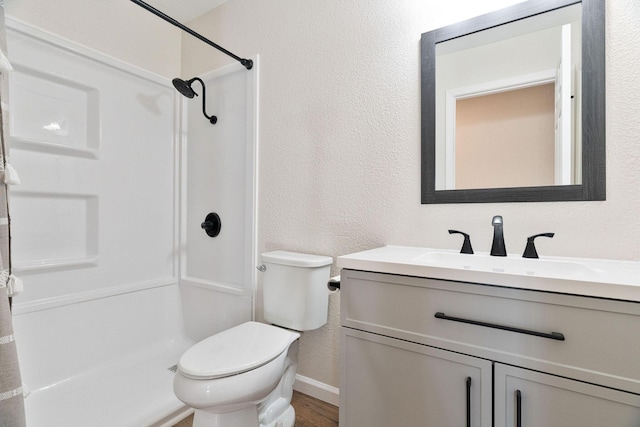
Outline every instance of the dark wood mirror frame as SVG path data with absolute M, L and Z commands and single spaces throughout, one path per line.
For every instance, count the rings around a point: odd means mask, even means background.
M 565 201 L 605 200 L 606 190 L 605 156 L 606 152 L 605 131 L 605 0 L 531 0 L 488 14 L 422 34 L 421 41 L 421 71 L 422 75 L 421 90 L 422 125 L 421 140 L 421 204 L 516 202 Z M 581 107 L 582 121 L 582 185 L 573 185 L 457 190 L 436 190 L 435 184 L 436 170 L 435 153 L 436 123 L 435 78 L 436 44 L 459 37 L 578 3 L 582 3 L 582 103 Z

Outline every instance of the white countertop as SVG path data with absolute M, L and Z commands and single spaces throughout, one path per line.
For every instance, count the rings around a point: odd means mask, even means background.
M 543 257 L 539 259 L 525 259 L 518 255 L 510 254 L 506 257 L 493 257 L 486 253 L 477 253 L 472 255 L 460 254 L 456 251 L 417 247 L 393 246 L 385 246 L 374 249 L 337 257 L 337 264 L 339 268 L 430 278 L 485 284 L 517 288 L 640 302 L 640 262 L 578 258 L 552 257 Z

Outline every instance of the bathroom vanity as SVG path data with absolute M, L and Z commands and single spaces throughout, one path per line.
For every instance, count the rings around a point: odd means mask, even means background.
M 501 427 L 640 426 L 640 263 L 559 258 L 525 259 L 518 256 L 491 257 L 486 254 L 464 255 L 452 251 L 388 246 L 337 258 L 341 273 L 340 425 L 345 427 L 370 426 L 448 426 Z

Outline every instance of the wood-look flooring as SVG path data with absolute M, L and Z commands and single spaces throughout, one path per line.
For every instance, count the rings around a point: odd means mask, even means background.
M 296 413 L 296 418 L 295 427 L 338 427 L 338 407 L 301 393 L 294 391 L 292 403 Z M 193 421 L 193 414 L 180 422 L 173 427 L 192 427 Z
M 295 427 L 338 427 L 339 411 L 338 407 L 304 394 L 294 391 L 292 401 L 292 405 L 296 412 L 296 418 Z

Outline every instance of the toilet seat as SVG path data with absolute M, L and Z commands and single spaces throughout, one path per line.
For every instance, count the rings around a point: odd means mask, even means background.
M 252 370 L 268 363 L 287 350 L 290 344 L 300 337 L 300 333 L 257 322 L 247 322 L 212 336 L 196 344 L 183 354 L 179 361 L 178 367 L 184 376 L 195 379 L 211 379 L 225 377 L 238 374 Z

